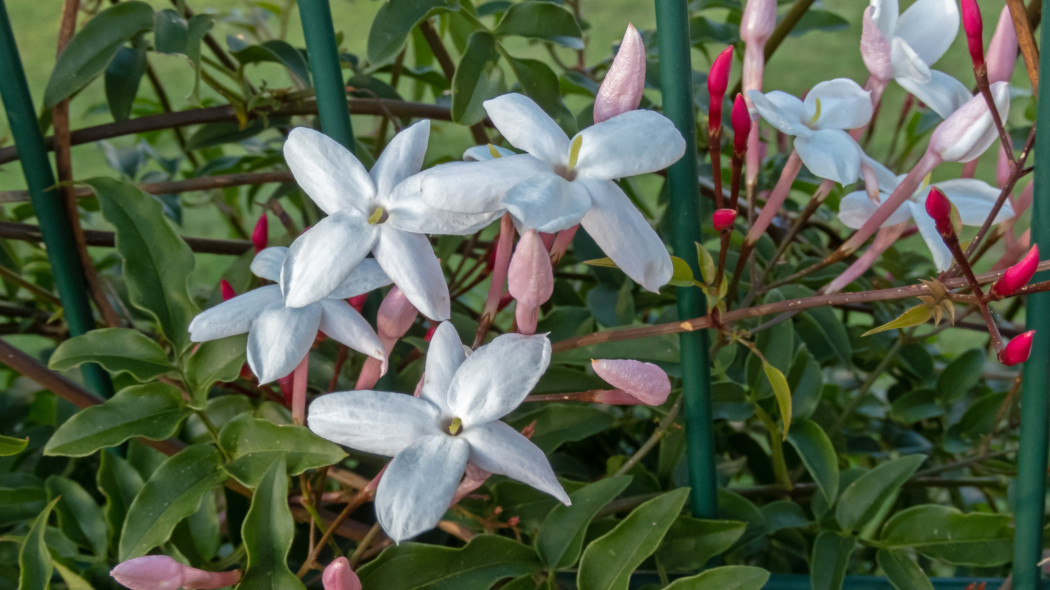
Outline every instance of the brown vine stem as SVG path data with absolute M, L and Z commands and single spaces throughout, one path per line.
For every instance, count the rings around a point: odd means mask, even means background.
M 153 66 L 147 60 L 146 67 L 146 71 L 147 77 L 151 84 L 164 112 L 169 113 L 174 112 L 171 102 Z M 199 166 L 199 162 L 196 156 L 188 149 L 186 138 L 181 128 L 177 127 L 172 128 L 177 143 L 191 165 L 195 168 Z
M 642 460 L 659 442 L 673 424 L 681 409 L 683 402 L 683 396 L 679 396 L 663 418 L 660 421 L 650 436 L 626 462 L 616 471 L 614 475 L 621 475 L 625 474 Z
M 450 85 L 455 74 L 455 66 L 439 34 L 433 27 L 427 18 L 420 23 L 419 28 Z M 488 138 L 482 122 L 469 126 L 474 140 L 479 145 L 488 143 Z
M 1019 48 L 1023 58 L 1028 76 L 1032 87 L 1033 97 L 1038 98 L 1038 89 L 1039 73 L 1038 69 L 1039 59 L 1039 52 L 1033 32 L 1032 24 L 1022 0 L 1006 0 L 1017 36 Z
M 357 493 L 347 504 L 329 525 L 313 550 L 309 554 L 301 567 L 296 574 L 300 579 L 316 564 L 316 560 L 320 551 L 329 541 L 334 533 L 353 511 L 374 497 L 374 490 L 367 487 Z
M 242 173 L 191 178 L 183 180 L 148 183 L 144 183 L 137 185 L 139 189 L 151 194 L 170 194 L 195 191 L 202 191 L 217 188 L 225 188 L 238 186 L 293 182 L 294 178 L 289 171 L 277 171 L 276 172 Z M 8 191 L 0 191 L 0 203 L 29 202 L 29 192 L 24 190 L 12 190 Z M 73 193 L 76 197 L 81 198 L 93 196 L 93 192 L 88 187 L 73 187 Z
M 229 240 L 205 238 L 183 237 L 193 252 L 202 253 L 228 255 L 240 255 L 254 247 L 249 240 Z M 39 226 L 12 222 L 0 222 L 0 239 L 12 239 L 21 241 L 42 242 L 42 234 Z M 115 247 L 115 238 L 113 232 L 94 230 L 85 230 L 84 234 L 86 246 Z

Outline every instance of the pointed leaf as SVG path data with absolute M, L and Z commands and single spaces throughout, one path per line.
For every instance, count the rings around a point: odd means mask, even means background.
M 220 432 L 219 441 L 220 446 L 232 460 L 225 467 L 232 476 L 249 488 L 256 486 L 273 463 L 280 459 L 286 463 L 288 476 L 296 476 L 309 469 L 332 465 L 347 456 L 338 445 L 319 437 L 303 426 L 275 424 L 271 421 L 254 418 L 248 414 L 243 414 L 225 424 Z
M 813 547 L 811 567 L 811 590 L 840 590 L 843 586 L 846 570 L 856 543 L 854 536 L 845 536 L 828 531 L 823 531 L 818 536 Z
M 83 546 L 90 548 L 96 556 L 105 557 L 107 536 L 106 525 L 102 515 L 102 511 L 90 494 L 78 483 L 68 478 L 52 474 L 46 481 L 46 488 L 51 499 L 61 498 L 56 509 L 61 530 L 74 541 Z
M 770 577 L 770 572 L 758 567 L 736 565 L 738 566 L 724 566 L 711 569 L 694 576 L 679 579 L 667 586 L 665 590 L 761 590 Z
M 791 425 L 792 413 L 792 407 L 791 392 L 787 381 L 783 373 L 778 369 L 768 362 L 763 361 L 763 371 L 773 390 L 780 412 L 783 424 L 782 438 L 786 439 L 788 435 Z
M 28 437 L 23 439 L 1 435 L 0 436 L 0 456 L 10 456 L 15 455 L 23 451 L 28 446 Z
M 696 571 L 702 569 L 710 559 L 727 551 L 744 534 L 747 524 L 741 521 L 700 519 L 685 515 L 680 515 L 669 529 L 659 547 L 655 556 L 668 571 Z
M 287 501 L 288 487 L 285 462 L 282 458 L 272 463 L 264 475 L 253 495 L 251 504 L 242 526 L 241 533 L 247 552 L 247 567 L 243 578 L 238 588 L 245 590 L 302 590 L 304 586 L 288 567 L 287 561 L 294 534 L 294 521 Z
M 934 505 L 920 505 L 899 512 L 887 522 L 882 535 L 882 542 L 886 548 L 903 548 L 910 547 L 931 558 L 942 559 L 952 564 L 985 567 L 998 566 L 1009 562 L 1012 557 L 1013 532 L 1010 517 L 1004 514 L 971 513 L 963 514 L 953 507 Z
M 669 284 L 680 287 L 689 287 L 695 285 L 695 280 L 692 269 L 686 261 L 676 256 L 672 256 L 673 274 Z
M 477 588 L 491 588 L 498 581 L 531 573 L 543 567 L 533 549 L 508 538 L 491 535 L 478 535 L 462 548 L 454 548 L 411 542 L 389 547 L 377 558 L 361 567 L 358 571 L 363 587 L 390 590 L 426 589 L 431 590 L 461 590 Z M 426 572 L 425 579 L 421 579 L 419 572 Z
M 193 396 L 191 404 L 195 409 L 202 409 L 212 386 L 217 382 L 230 382 L 236 380 L 246 360 L 246 351 L 247 335 L 240 335 L 201 343 L 186 360 L 184 372 Z
M 453 121 L 461 124 L 468 125 L 478 122 L 485 117 L 483 102 L 500 94 L 502 83 L 502 72 L 498 65 L 500 56 L 496 49 L 496 39 L 487 31 L 475 31 L 468 39 L 466 48 L 453 76 L 452 85 L 452 99 L 451 114 Z
M 717 269 L 715 262 L 711 255 L 703 245 L 698 242 L 696 243 L 697 253 L 697 259 L 703 282 L 708 285 L 712 285 L 716 277 Z
M 571 506 L 557 505 L 543 521 L 536 539 L 537 552 L 549 568 L 556 569 L 572 566 L 580 556 L 585 534 L 590 523 L 599 510 L 619 495 L 631 481 L 630 476 L 616 476 L 594 482 L 570 494 L 570 498 L 572 502 Z
M 100 328 L 75 337 L 61 343 L 49 359 L 49 367 L 54 370 L 65 371 L 86 363 L 96 363 L 112 373 L 126 372 L 140 382 L 150 381 L 161 375 L 176 372 L 167 355 L 157 342 L 134 329 L 122 328 Z
M 53 563 L 44 536 L 50 514 L 58 501 L 57 497 L 49 503 L 40 514 L 36 517 L 24 539 L 18 556 L 19 574 L 19 583 L 18 590 L 48 590 L 53 570 Z
M 372 22 L 367 45 L 368 61 L 377 66 L 394 59 L 400 51 L 412 29 L 429 16 L 445 11 L 458 10 L 458 3 L 454 0 L 392 0 L 383 3 Z
M 887 323 L 867 331 L 861 335 L 864 337 L 894 329 L 918 326 L 927 322 L 933 316 L 930 307 L 924 304 L 913 307 L 905 311 L 897 318 Z
M 891 503 L 895 500 L 901 487 L 914 473 L 926 458 L 924 455 L 909 455 L 882 464 L 863 474 L 843 490 L 836 507 L 836 519 L 845 531 L 852 531 L 865 525 L 879 513 L 884 504 Z
M 100 463 L 96 478 L 97 487 L 106 499 L 104 510 L 104 515 L 110 540 L 109 545 L 115 549 L 118 545 L 120 533 L 127 513 L 135 497 L 143 485 L 143 478 L 128 461 L 112 453 L 100 453 Z
M 796 450 L 826 499 L 829 505 L 834 503 L 838 493 L 839 473 L 837 458 L 834 447 L 830 439 L 821 427 L 816 423 L 810 420 L 799 420 L 793 427 L 788 440 Z
M 537 1 L 512 4 L 497 25 L 495 31 L 496 36 L 522 36 L 551 41 L 568 48 L 580 50 L 584 48 L 580 27 L 572 13 L 558 4 Z
M 908 555 L 905 551 L 899 550 L 879 548 L 876 554 L 877 563 L 882 569 L 887 578 L 896 590 L 934 590 L 934 586 L 912 557 Z
M 128 119 L 143 76 L 146 70 L 147 60 L 145 47 L 131 47 L 121 46 L 105 71 L 104 81 L 107 104 L 114 120 L 120 122 Z

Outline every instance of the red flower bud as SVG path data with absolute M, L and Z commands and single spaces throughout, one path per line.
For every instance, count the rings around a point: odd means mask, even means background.
M 268 219 L 266 213 L 263 214 L 257 222 L 253 230 L 251 238 L 256 254 L 257 253 L 266 248 L 268 241 Z
M 943 236 L 948 236 L 954 234 L 954 229 L 951 222 L 951 215 L 952 207 L 951 203 L 943 193 L 935 187 L 932 187 L 928 195 L 925 204 L 925 208 L 928 215 L 935 221 L 938 232 Z
M 1004 297 L 1012 295 L 1029 283 L 1037 268 L 1039 261 L 1039 252 L 1038 245 L 1033 245 L 1021 261 L 1009 268 L 997 282 L 992 286 L 992 293 L 997 296 Z
M 733 227 L 737 213 L 735 209 L 724 208 L 716 210 L 713 214 L 713 225 L 716 230 L 720 232 L 725 231 L 730 231 Z
M 734 134 L 734 152 L 738 157 L 742 157 L 747 151 L 747 144 L 752 124 L 751 116 L 747 107 L 746 102 L 741 94 L 737 94 L 732 110 L 731 118 Z
M 728 46 L 713 62 L 708 75 L 708 88 L 710 97 L 709 106 L 709 131 L 721 128 L 722 106 L 729 79 L 729 75 L 732 59 L 733 46 Z
M 961 0 L 961 10 L 963 25 L 967 38 L 968 46 L 972 61 L 975 68 L 979 67 L 984 65 L 983 32 L 983 25 L 980 10 L 976 0 Z
M 236 296 L 236 292 L 227 280 L 221 278 L 220 283 L 220 290 L 223 301 L 226 301 Z
M 1013 366 L 1025 362 L 1030 356 L 1035 330 L 1031 330 L 1016 337 L 1008 343 L 1004 349 L 998 354 L 998 358 L 1001 363 L 1007 366 Z

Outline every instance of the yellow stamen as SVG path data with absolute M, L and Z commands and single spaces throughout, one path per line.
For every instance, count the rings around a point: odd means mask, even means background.
M 821 115 L 821 102 L 819 97 L 815 98 L 816 107 L 815 112 L 809 123 L 810 126 L 815 125 Z
M 501 158 L 502 156 L 498 150 L 492 144 L 488 144 L 488 150 L 491 156 L 495 159 Z
M 920 190 L 925 190 L 930 184 L 932 173 L 928 173 L 923 179 L 922 184 L 920 188 Z
M 451 422 L 448 428 L 451 435 L 458 435 L 461 430 L 462 426 L 462 422 L 460 418 L 456 417 Z
M 582 145 L 582 136 L 577 135 L 573 140 L 571 145 L 568 166 L 568 171 L 571 171 L 575 168 Z
M 377 207 L 372 213 L 368 219 L 368 223 L 374 225 L 381 221 L 385 213 L 383 207 Z

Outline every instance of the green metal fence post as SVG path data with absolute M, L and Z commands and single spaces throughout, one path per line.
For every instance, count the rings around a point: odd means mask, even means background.
M 695 243 L 700 241 L 700 219 L 711 217 L 705 203 L 700 202 L 695 136 L 696 130 L 692 86 L 692 75 L 687 5 L 685 0 L 655 0 L 659 45 L 661 86 L 664 113 L 673 121 L 686 140 L 685 156 L 668 169 L 670 209 L 673 220 L 672 248 L 678 256 L 690 262 L 695 274 L 699 274 L 695 259 Z M 710 379 L 707 336 L 705 332 L 683 333 L 680 338 L 682 376 L 684 389 L 687 448 L 690 481 L 692 488 L 691 504 L 694 515 L 707 518 L 715 518 L 717 509 L 717 486 L 710 392 Z M 706 314 L 706 304 L 703 296 L 696 288 L 679 288 L 678 293 L 678 313 L 681 318 L 697 317 Z
M 1018 475 L 1014 493 L 1016 527 L 1013 572 L 1016 590 L 1035 590 L 1041 587 L 1038 563 L 1042 557 L 1048 450 L 1048 399 L 1050 395 L 1050 292 L 1027 295 L 1026 308 L 1027 328 L 1036 330 L 1030 360 L 1023 365 L 1024 376 L 1021 399 L 1022 408 L 1018 460 Z M 1031 228 L 1032 242 L 1038 245 L 1043 256 L 1050 254 L 1050 159 L 1050 94 L 1044 86 L 1039 96 L 1037 114 L 1035 182 Z M 1050 72 L 1050 27 L 1044 26 L 1041 33 L 1040 73 Z M 1035 280 L 1050 280 L 1050 273 L 1043 272 Z M 1050 0 L 1044 0 L 1044 10 L 1050 10 Z
M 340 65 L 330 8 L 329 0 L 298 0 L 298 4 L 315 91 L 322 131 L 354 152 L 355 144 L 350 118 L 345 88 Z
M 50 188 L 56 183 L 39 126 L 5 4 L 0 0 L 0 93 L 31 198 L 35 214 L 39 221 L 54 279 L 71 334 L 80 335 L 96 327 L 88 298 L 84 272 L 71 231 L 71 222 L 59 194 Z M 113 392 L 108 374 L 95 364 L 83 366 L 83 375 L 89 386 L 97 393 L 107 396 Z

